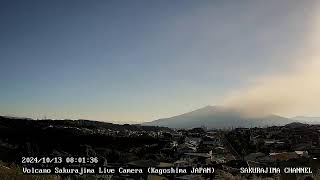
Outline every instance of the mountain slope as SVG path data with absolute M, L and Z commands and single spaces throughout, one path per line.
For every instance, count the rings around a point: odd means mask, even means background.
M 311 124 L 320 124 L 320 117 L 316 117 L 302 116 L 298 116 L 291 118 L 297 121 Z
M 143 125 L 163 126 L 173 128 L 191 128 L 196 127 L 205 126 L 209 128 L 221 128 L 242 127 L 251 127 L 264 126 L 279 125 L 283 125 L 292 122 L 292 120 L 284 117 L 273 115 L 264 116 L 260 117 L 248 117 L 240 112 L 233 109 L 216 106 L 206 106 L 206 107 L 187 113 L 169 118 L 160 119 L 151 122 L 143 123 Z

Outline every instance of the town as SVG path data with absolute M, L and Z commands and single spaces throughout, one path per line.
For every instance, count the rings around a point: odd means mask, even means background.
M 287 179 L 297 178 L 301 179 L 319 177 L 320 161 L 320 125 L 311 125 L 299 123 L 292 123 L 282 126 L 224 129 L 209 129 L 202 127 L 187 129 L 175 129 L 135 125 L 121 125 L 83 120 L 66 120 L 62 121 L 21 119 L 1 117 L 0 146 L 1 151 L 0 157 L 4 164 L 9 163 L 21 164 L 20 155 L 29 156 L 53 156 L 64 157 L 73 156 L 98 157 L 99 161 L 97 165 L 111 168 L 115 167 L 134 168 L 175 168 L 192 167 L 194 172 L 209 170 L 201 167 L 211 167 L 212 173 L 179 174 L 175 173 L 169 174 L 115 174 L 107 177 L 113 179 L 192 179 L 254 179 L 258 178 Z M 24 137 L 14 134 L 18 131 L 25 133 Z M 70 175 L 62 175 L 61 178 L 67 177 Z

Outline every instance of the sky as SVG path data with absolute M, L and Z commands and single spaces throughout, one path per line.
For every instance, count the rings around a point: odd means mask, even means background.
M 104 1 L 100 0 L 91 1 L 75 0 L 64 1 L 34 0 L 26 1 L 20 0 L 0 0 L 0 115 L 19 116 L 35 118 L 72 119 L 88 119 L 121 123 L 138 123 L 176 115 L 209 105 L 227 105 L 240 107 L 244 106 L 287 116 L 302 115 L 320 115 L 320 105 L 312 101 L 320 99 L 320 82 L 315 80 L 318 74 L 318 57 L 320 25 L 319 1 L 281 0 L 245 0 L 241 1 L 227 0 L 163 0 L 159 1 L 141 0 Z M 296 92 L 283 99 L 283 95 L 292 91 Z M 300 97 L 293 102 L 294 97 Z

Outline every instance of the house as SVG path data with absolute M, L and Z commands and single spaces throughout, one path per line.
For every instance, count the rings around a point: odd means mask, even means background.
M 306 151 L 295 151 L 296 154 L 301 157 L 309 157 L 308 152 Z
M 182 144 L 181 144 L 177 146 L 177 152 L 178 154 L 191 153 L 196 151 L 197 149 L 197 148 L 190 144 L 186 143 Z
M 186 139 L 186 143 L 188 143 L 196 147 L 200 144 L 201 140 L 201 138 L 195 137 L 187 137 Z

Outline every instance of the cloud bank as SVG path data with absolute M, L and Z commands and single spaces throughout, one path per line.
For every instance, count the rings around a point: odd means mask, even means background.
M 250 115 L 254 115 L 274 113 L 285 115 L 304 114 L 309 113 L 320 112 L 320 58 L 315 56 L 313 60 L 305 65 L 301 65 L 297 70 L 289 73 L 270 76 L 259 78 L 253 86 L 240 90 L 231 94 L 224 99 L 223 104 L 227 106 L 237 108 Z
M 288 116 L 303 115 L 320 116 L 320 14 L 319 12 L 320 8 L 316 8 L 319 10 L 315 12 L 314 17 L 311 21 L 311 26 L 307 27 L 309 32 L 305 36 L 305 41 L 300 44 L 301 53 L 289 52 L 287 54 L 296 55 L 292 62 L 299 62 L 291 72 L 269 75 L 262 77 L 256 79 L 254 84 L 246 88 L 241 89 L 226 96 L 221 103 L 227 106 L 236 108 L 241 110 L 249 115 L 269 114 L 272 113 Z

